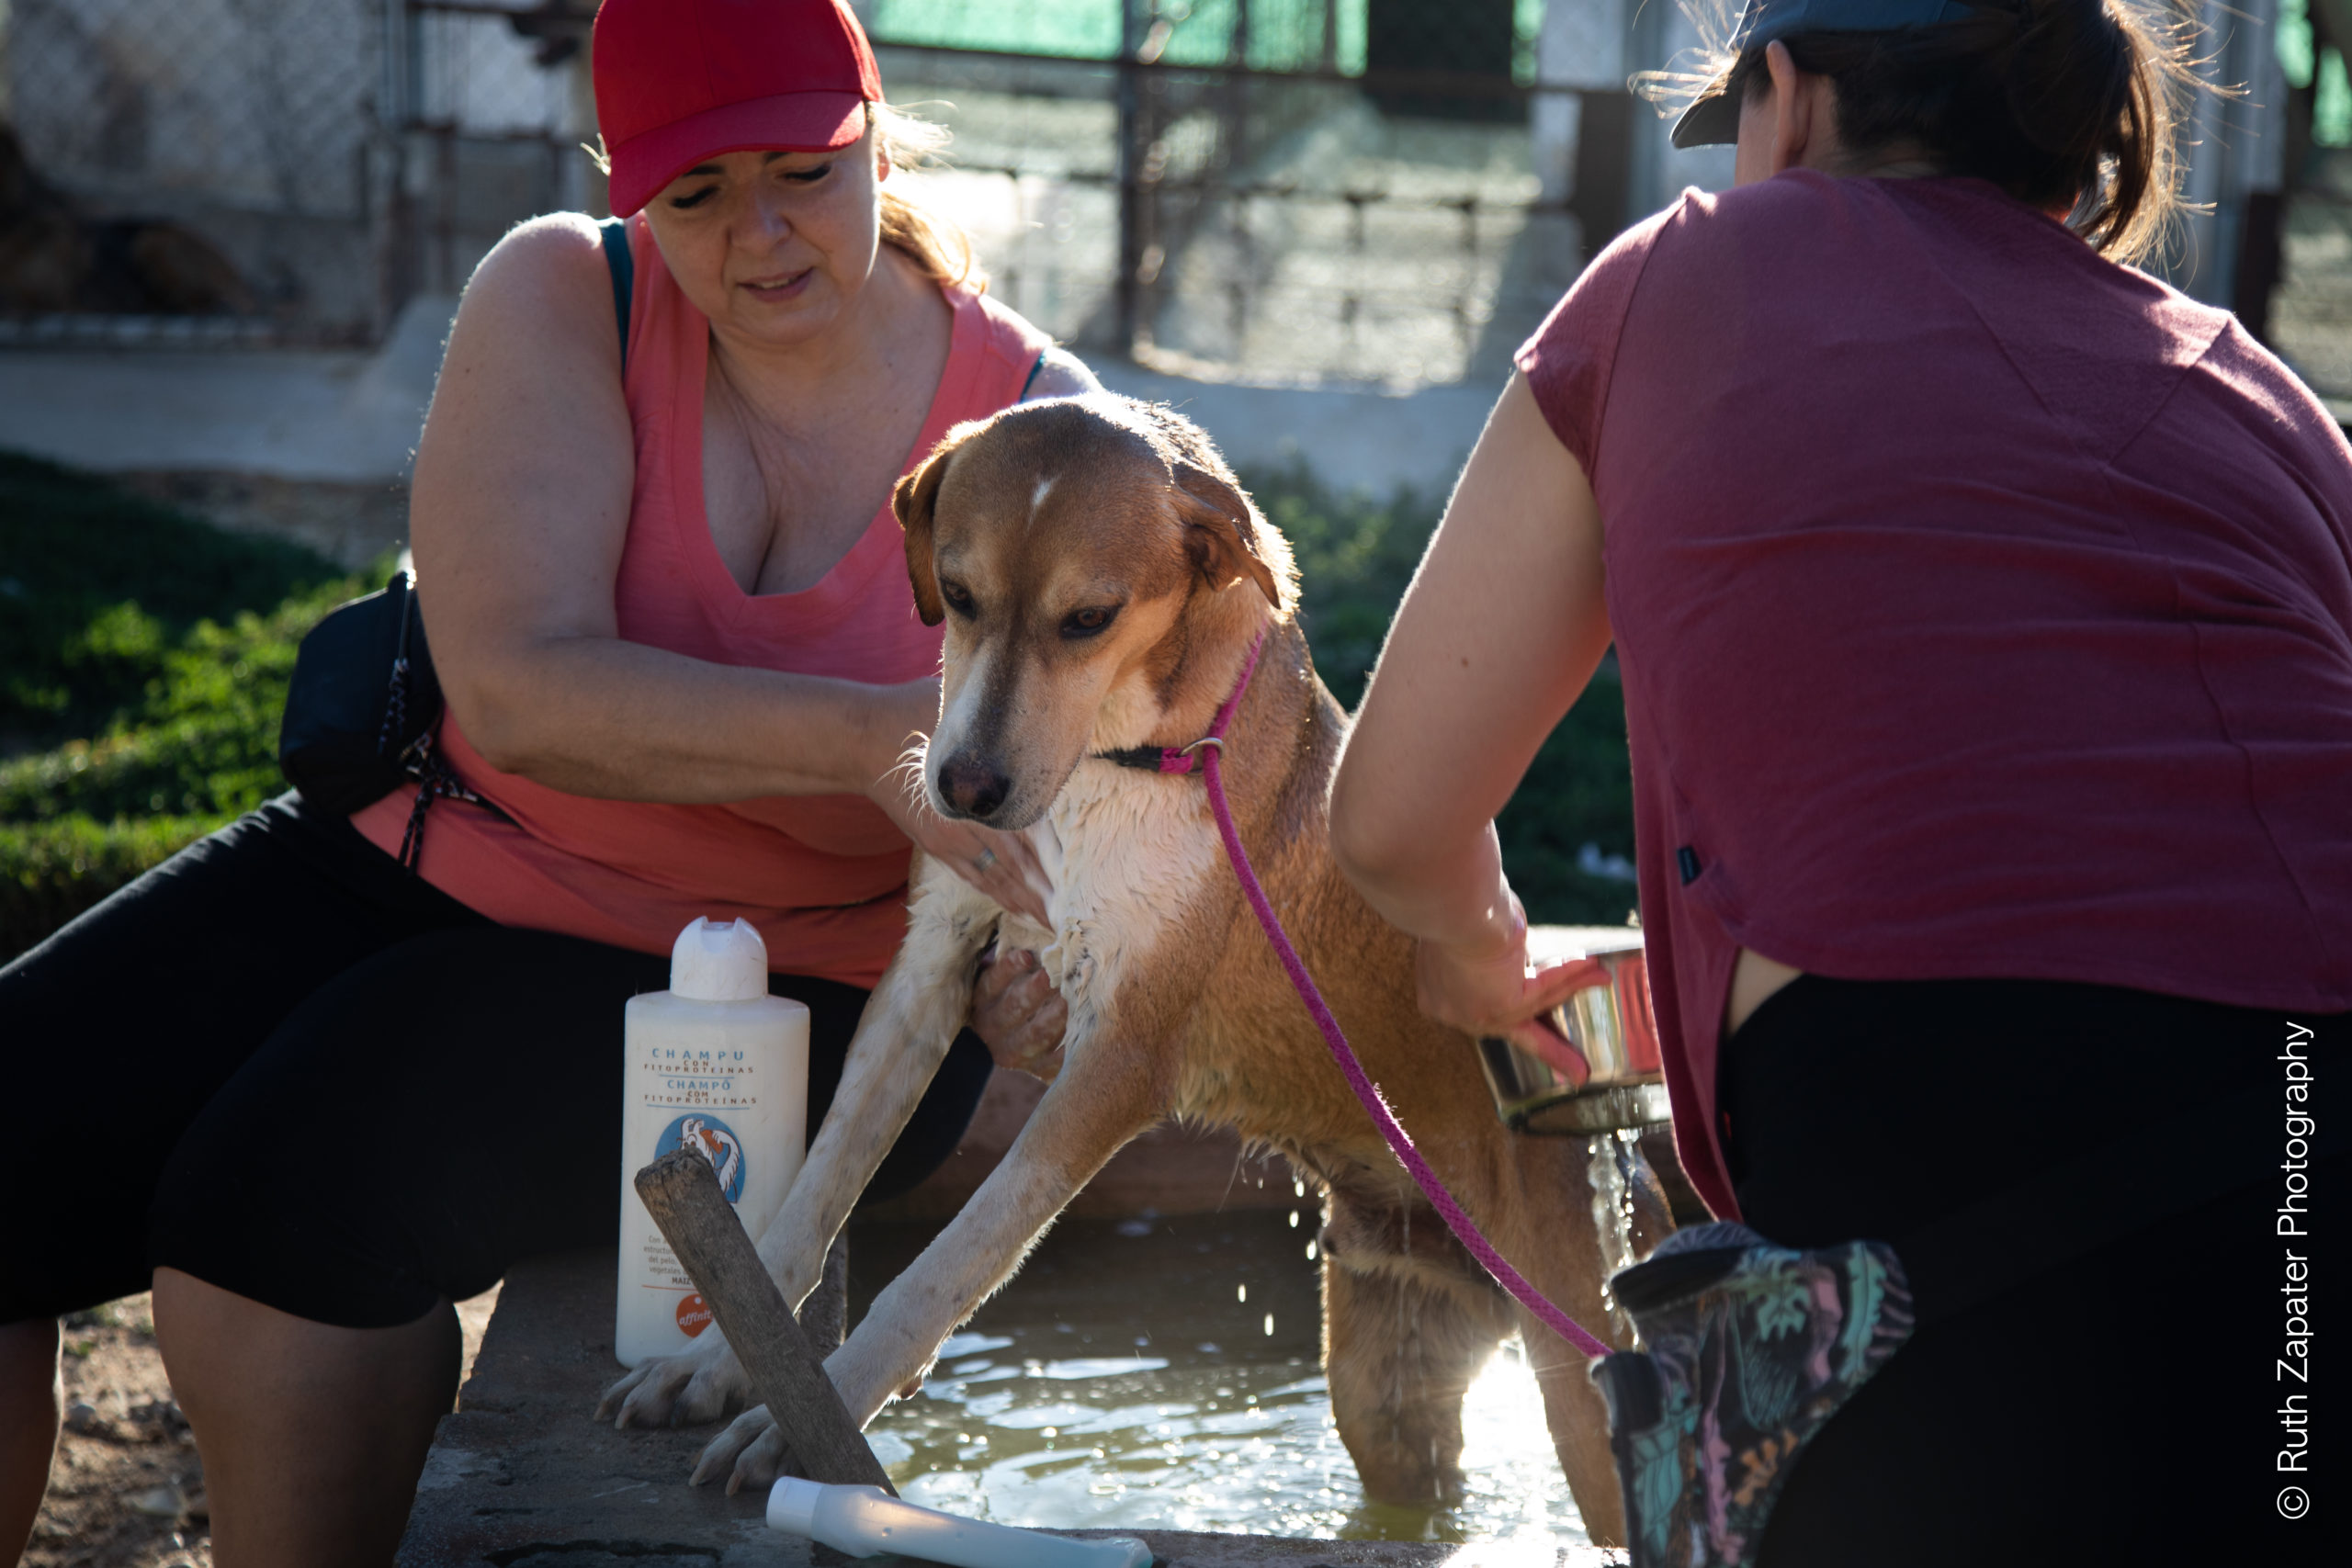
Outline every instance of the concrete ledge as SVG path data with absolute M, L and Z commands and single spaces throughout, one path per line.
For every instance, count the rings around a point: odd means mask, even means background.
M 537 1259 L 512 1271 L 458 1411 L 442 1421 L 396 1562 L 402 1568 L 804 1568 L 849 1560 L 763 1527 L 763 1497 L 684 1484 L 694 1458 L 716 1428 L 618 1431 L 591 1418 L 597 1393 L 618 1373 L 612 1354 L 615 1256 L 607 1247 Z M 1140 1534 L 1165 1568 L 1565 1568 L 1569 1557 L 1546 1547 L 1303 1540 L 1177 1532 L 1088 1530 L 1069 1534 Z

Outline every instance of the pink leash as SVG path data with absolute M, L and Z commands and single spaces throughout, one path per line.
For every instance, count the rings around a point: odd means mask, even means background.
M 1589 1358 L 1611 1355 L 1611 1348 L 1587 1332 L 1531 1284 L 1489 1244 L 1419 1152 L 1359 1061 L 1281 924 L 1251 865 L 1234 822 L 1221 781 L 1222 739 L 1253 674 L 1267 636 L 1261 627 L 1233 691 L 1216 714 L 1208 735 L 1187 748 L 1162 750 L 1158 765 L 1161 773 L 1190 773 L 1198 753 L 1212 811 L 1238 879 L 1264 931 L 1354 1093 L 1395 1154 L 1455 1235 L 1498 1282 L 1532 1314 Z

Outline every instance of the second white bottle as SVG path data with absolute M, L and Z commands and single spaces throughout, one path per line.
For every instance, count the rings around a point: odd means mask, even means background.
M 616 1357 L 627 1367 L 690 1348 L 702 1336 L 720 1334 L 705 1303 L 634 1190 L 634 1174 L 652 1158 L 689 1145 L 707 1158 L 749 1234 L 756 1240 L 775 1216 L 802 1163 L 806 1145 L 808 1014 L 804 1004 L 769 995 L 765 947 L 756 930 L 741 919 L 726 926 L 699 919 L 683 931 L 673 948 L 671 990 L 631 998 L 626 1006 L 620 1247 L 616 1322 Z

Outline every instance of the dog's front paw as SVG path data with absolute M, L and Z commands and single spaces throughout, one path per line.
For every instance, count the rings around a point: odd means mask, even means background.
M 779 1427 L 770 1418 L 764 1404 L 745 1411 L 705 1448 L 689 1482 L 699 1486 L 725 1472 L 728 1476 L 725 1491 L 731 1496 L 747 1483 L 760 1487 L 770 1486 L 781 1474 L 800 1474 Z
M 719 1342 L 678 1355 L 650 1359 L 606 1389 L 596 1411 L 597 1419 L 613 1419 L 616 1427 L 699 1424 L 718 1419 L 742 1404 L 751 1391 L 748 1377 L 733 1351 Z

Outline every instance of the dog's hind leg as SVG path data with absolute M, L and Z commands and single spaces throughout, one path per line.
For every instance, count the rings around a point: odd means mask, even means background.
M 1511 1327 L 1507 1297 L 1480 1280 L 1447 1278 L 1397 1258 L 1359 1254 L 1335 1256 L 1327 1248 L 1323 1270 L 1325 1366 L 1336 1425 L 1369 1497 L 1377 1502 L 1428 1508 L 1451 1504 L 1461 1496 L 1462 1405 L 1466 1388 Z
M 1560 1462 L 1588 1536 L 1597 1546 L 1624 1546 L 1623 1499 L 1610 1447 L 1607 1404 L 1589 1376 L 1589 1361 L 1553 1330 L 1523 1311 L 1518 1311 L 1521 1334 L 1544 1401 L 1548 1425 Z
M 1662 1195 L 1633 1158 L 1634 1147 L 1606 1135 L 1591 1140 L 1514 1135 L 1509 1145 L 1515 1168 L 1517 1194 L 1496 1204 L 1503 1227 L 1493 1238 L 1505 1254 L 1519 1262 L 1533 1285 L 1577 1323 L 1623 1349 L 1632 1346 L 1629 1325 L 1611 1311 L 1604 1292 L 1604 1254 L 1602 1225 L 1618 1223 L 1607 1201 L 1595 1202 L 1596 1159 L 1617 1156 L 1628 1184 L 1621 1195 L 1600 1189 L 1626 1205 L 1624 1239 L 1635 1258 L 1644 1257 L 1673 1226 Z M 1606 1404 L 1589 1378 L 1590 1361 L 1556 1332 L 1514 1305 L 1531 1369 L 1537 1376 L 1556 1454 L 1588 1534 L 1596 1544 L 1623 1544 L 1623 1503 L 1609 1444 Z

